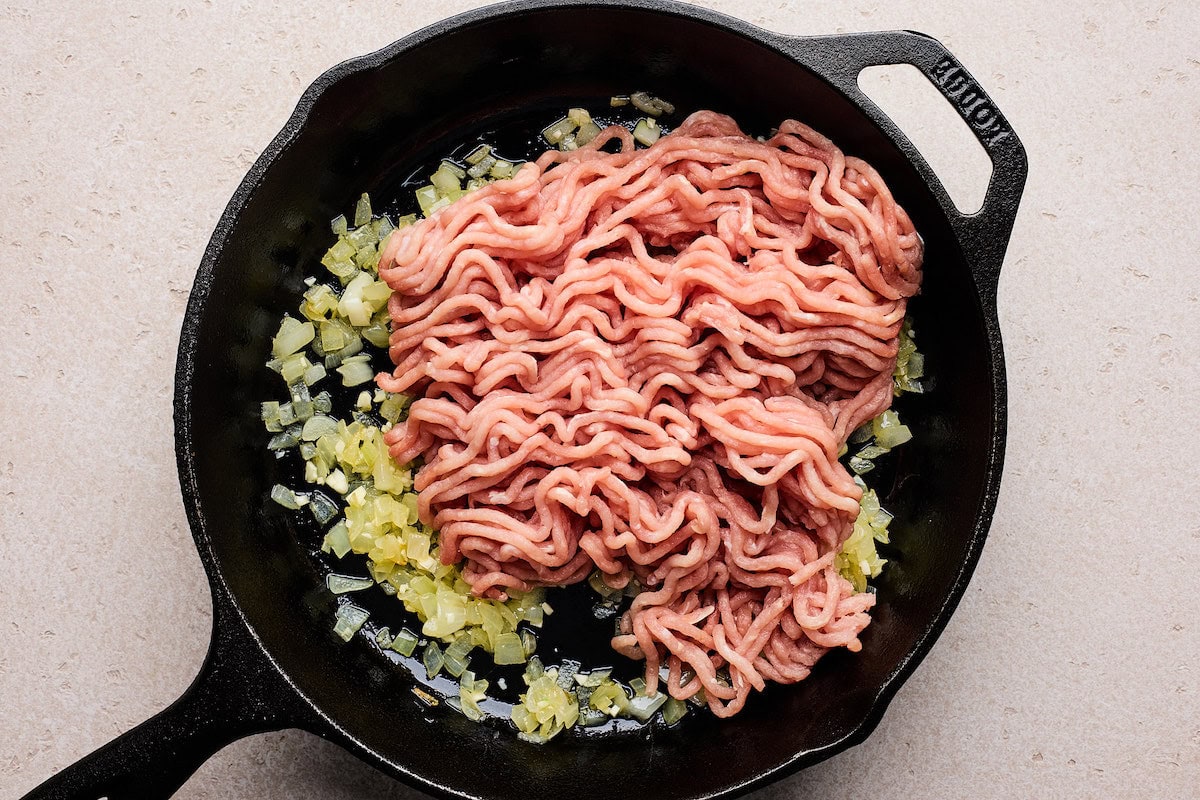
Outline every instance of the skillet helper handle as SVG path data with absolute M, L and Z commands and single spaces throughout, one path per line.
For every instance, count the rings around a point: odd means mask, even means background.
M 286 683 L 239 619 L 221 619 L 226 613 L 217 610 L 214 622 L 214 637 L 201 672 L 181 698 L 166 709 L 58 773 L 27 794 L 23 800 L 164 800 L 171 797 L 210 756 L 232 741 L 254 733 L 304 725 L 306 715 L 298 695 Z
M 909 30 L 783 39 L 783 49 L 842 91 L 863 108 L 893 138 L 901 134 L 893 122 L 859 89 L 858 76 L 867 67 L 906 63 L 917 68 L 948 101 L 972 131 L 992 162 L 993 170 L 982 206 L 973 214 L 961 214 L 944 190 L 934 193 L 973 265 L 976 281 L 985 299 L 994 302 L 1002 263 L 1028 173 L 1028 161 L 1025 149 L 998 108 L 977 82 L 940 41 L 924 34 Z

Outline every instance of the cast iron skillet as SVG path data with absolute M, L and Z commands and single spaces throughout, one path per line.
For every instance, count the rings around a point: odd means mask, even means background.
M 974 80 L 936 40 L 910 31 L 798 38 L 771 33 L 710 11 L 658 0 L 554 0 L 494 6 L 450 19 L 325 73 L 305 92 L 293 116 L 249 172 L 222 216 L 200 267 L 185 318 L 178 357 L 175 410 L 178 463 L 185 506 L 213 590 L 214 638 L 200 676 L 176 704 L 40 785 L 27 798 L 168 798 L 216 749 L 250 733 L 297 726 L 336 742 L 375 766 L 420 789 L 445 797 L 606 800 L 612 797 L 707 798 L 737 794 L 829 757 L 867 738 L 900 685 L 928 651 L 958 602 L 978 559 L 997 497 L 1005 435 L 1004 365 L 995 308 L 997 279 L 1028 168 L 1024 150 L 1006 122 Z M 731 721 L 696 714 L 681 726 L 604 737 L 566 736 L 542 748 L 415 701 L 408 672 L 387 663 L 363 636 L 346 645 L 330 634 L 332 599 L 321 593 L 321 569 L 294 523 L 265 500 L 273 469 L 257 417 L 258 403 L 279 392 L 263 365 L 280 313 L 294 308 L 305 277 L 329 243 L 327 220 L 351 208 L 359 192 L 396 199 L 404 179 L 421 163 L 484 131 L 534 130 L 570 104 L 597 104 L 634 88 L 669 98 L 685 110 L 710 108 L 729 113 L 748 131 L 764 132 L 784 117 L 799 117 L 878 168 L 928 244 L 924 291 L 911 306 L 937 385 L 909 415 L 915 434 L 883 495 L 897 516 L 892 562 L 878 585 L 879 602 L 861 654 L 832 653 L 798 686 L 773 688 Z M 995 167 L 983 207 L 975 215 L 960 215 L 919 153 L 859 89 L 855 78 L 868 65 L 912 63 L 945 95 L 984 145 Z

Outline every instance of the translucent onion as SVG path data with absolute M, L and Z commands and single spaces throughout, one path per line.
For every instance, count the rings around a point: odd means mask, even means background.
M 304 423 L 301 435 L 301 439 L 305 441 L 315 441 L 324 435 L 329 434 L 336 433 L 338 429 L 338 421 L 331 417 L 321 414 L 315 414 Z
M 473 165 L 478 163 L 491 152 L 491 147 L 486 144 L 481 144 L 463 159 L 469 164 Z
M 285 508 L 293 510 L 297 510 L 307 503 L 308 499 L 306 495 L 296 493 L 286 487 L 276 483 L 272 488 L 270 494 L 271 499 Z
M 315 335 L 315 328 L 311 322 L 301 322 L 285 314 L 278 331 L 272 342 L 272 353 L 277 358 L 283 358 L 296 352 L 312 341 Z
M 388 649 L 393 641 L 389 628 L 385 626 L 376 633 L 376 642 L 382 649 Z
M 373 380 L 375 374 L 369 362 L 369 356 L 356 356 L 346 360 L 337 368 L 337 372 L 342 376 L 342 385 L 350 387 L 360 385 Z
M 665 703 L 662 709 L 664 722 L 669 725 L 673 725 L 685 716 L 688 710 L 686 703 L 671 697 Z
M 495 663 L 499 665 L 508 665 L 525 663 L 527 658 L 523 642 L 518 634 L 514 632 L 507 632 L 498 635 L 495 640 L 494 657 Z
M 876 444 L 881 447 L 890 450 L 908 441 L 913 437 L 909 428 L 901 423 L 897 413 L 893 410 L 887 410 L 882 413 L 871 422 Z
M 631 699 L 625 713 L 642 722 L 647 722 L 669 699 L 665 692 L 660 692 L 652 696 L 638 695 Z
M 337 516 L 339 510 L 338 505 L 328 498 L 322 493 L 317 491 L 312 493 L 311 492 L 309 505 L 310 510 L 315 520 L 321 525 L 325 525 Z
M 431 679 L 439 673 L 444 665 L 444 656 L 440 648 L 436 642 L 430 642 L 425 648 L 422 660 L 426 670 L 427 678 Z
M 606 714 L 611 717 L 615 717 L 629 707 L 629 699 L 624 689 L 614 681 L 606 677 L 592 692 L 589 698 L 589 705 L 594 709 Z
M 542 136 L 550 145 L 557 145 L 561 143 L 566 136 L 574 131 L 578 126 L 571 121 L 569 117 L 564 117 L 552 123 L 542 130 Z
M 866 591 L 868 579 L 877 577 L 886 563 L 878 554 L 875 543 L 888 543 L 888 528 L 893 516 L 881 508 L 875 491 L 864 488 L 860 509 L 852 530 L 835 559 L 835 564 L 841 575 L 851 582 L 857 592 Z
M 646 146 L 652 145 L 661 137 L 661 130 L 656 121 L 650 118 L 640 118 L 636 124 L 632 133 L 634 139 L 639 143 Z
M 329 591 L 336 595 L 350 592 L 359 591 L 373 586 L 375 582 L 369 578 L 358 578 L 331 573 L 326 578 L 326 584 Z
M 419 641 L 419 637 L 411 631 L 405 628 L 395 635 L 390 648 L 407 657 L 412 656 Z
M 673 113 L 675 109 L 673 104 L 644 92 L 636 92 L 629 96 L 629 101 L 639 110 L 653 117 L 657 117 L 663 114 L 669 114 Z
M 268 443 L 267 448 L 273 451 L 277 451 L 297 446 L 300 440 L 299 437 L 300 430 L 299 426 L 291 426 L 286 430 L 274 436 Z
M 335 614 L 335 620 L 334 632 L 347 642 L 351 640 L 356 632 L 361 628 L 370 615 L 366 610 L 351 604 L 340 605 Z
M 342 558 L 351 551 L 351 546 L 349 540 L 346 526 L 344 522 L 337 522 L 326 534 L 323 541 L 322 550 L 326 552 L 332 551 L 338 558 Z

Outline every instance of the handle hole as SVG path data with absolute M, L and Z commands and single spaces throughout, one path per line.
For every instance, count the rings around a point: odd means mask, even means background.
M 917 68 L 906 64 L 867 67 L 858 75 L 859 88 L 887 114 L 922 154 L 942 183 L 958 210 L 963 214 L 974 214 L 982 205 L 993 169 L 991 161 L 983 147 L 948 101 L 924 76 Z

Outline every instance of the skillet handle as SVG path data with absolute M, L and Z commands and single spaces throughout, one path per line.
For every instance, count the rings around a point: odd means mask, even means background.
M 912 148 L 893 122 L 860 89 L 857 76 L 867 67 L 903 63 L 916 67 L 951 104 L 976 137 L 992 162 L 993 169 L 983 204 L 975 214 L 962 214 L 925 164 L 920 165 L 926 177 L 934 179 L 937 189 L 934 193 L 969 258 L 985 306 L 994 307 L 999 274 L 1028 172 L 1027 152 L 1000 111 L 977 82 L 936 38 L 910 31 L 882 32 L 781 39 L 780 46 L 791 56 L 817 73 L 866 110 L 872 120 L 893 138 Z
M 254 733 L 290 727 L 312 727 L 307 706 L 281 676 L 233 610 L 214 601 L 214 634 L 204 665 L 188 690 L 171 706 L 48 779 L 25 796 L 25 800 L 167 800 L 208 758 L 230 742 Z M 214 594 L 222 589 L 214 585 Z

